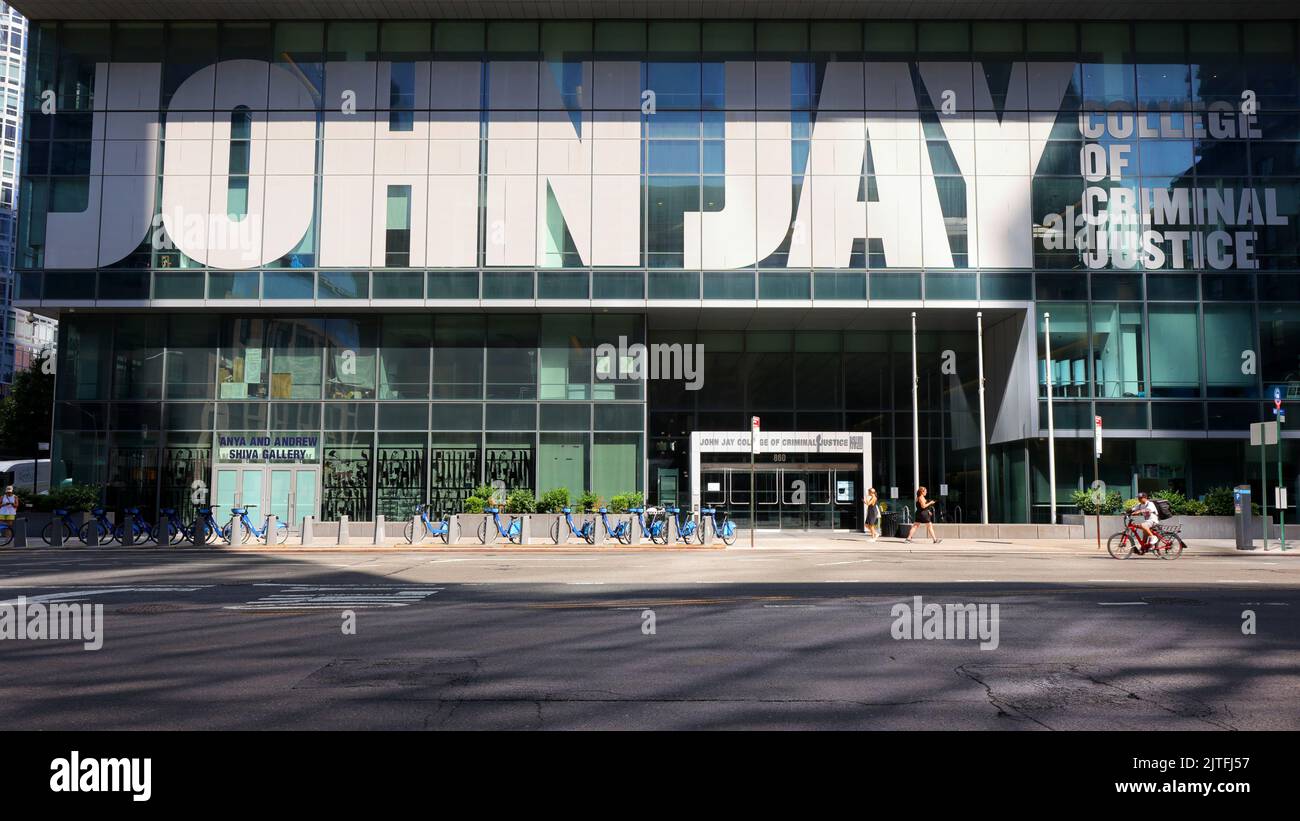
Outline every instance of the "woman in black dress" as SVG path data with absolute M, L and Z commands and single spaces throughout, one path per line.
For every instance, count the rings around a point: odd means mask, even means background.
M 880 515 L 877 490 L 873 487 L 868 489 L 867 495 L 864 499 L 865 509 L 865 530 L 870 534 L 872 543 L 877 540 L 879 533 Z
M 916 496 L 916 518 L 905 540 L 908 544 L 912 542 L 912 538 L 918 528 L 924 523 L 927 534 L 936 544 L 943 540 L 936 535 L 933 525 L 933 508 L 937 503 L 927 499 L 928 489 L 923 486 L 917 489 Z

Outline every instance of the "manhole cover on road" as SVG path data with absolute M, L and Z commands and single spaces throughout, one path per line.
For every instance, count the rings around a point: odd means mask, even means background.
M 294 689 L 338 688 L 405 687 L 438 687 L 468 683 L 478 672 L 478 662 L 471 658 L 430 659 L 426 658 L 397 658 L 393 659 L 338 659 L 330 662 L 303 679 Z
M 1207 602 L 1198 599 L 1181 597 L 1164 597 L 1154 596 L 1152 597 L 1143 597 L 1142 601 L 1155 605 L 1176 605 L 1199 606 L 1203 605 Z

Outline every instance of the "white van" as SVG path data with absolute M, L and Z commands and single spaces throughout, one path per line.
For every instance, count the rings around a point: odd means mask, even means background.
M 33 471 L 36 467 L 36 493 L 47 493 L 50 488 L 50 460 L 48 459 L 30 460 L 0 461 L 0 491 L 6 485 L 12 484 L 21 500 L 25 493 L 29 498 L 33 491 Z

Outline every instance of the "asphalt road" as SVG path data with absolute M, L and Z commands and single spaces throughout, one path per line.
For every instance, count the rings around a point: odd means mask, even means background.
M 94 652 L 73 641 L 0 641 L 0 727 L 12 729 L 615 729 L 1300 729 L 1300 555 L 1198 553 L 1194 548 L 1175 563 L 1147 557 L 1118 562 L 1084 547 L 1056 550 L 939 545 L 677 553 L 629 549 L 613 552 L 323 552 L 295 554 L 30 551 L 0 554 L 0 599 L 104 604 L 104 645 Z M 917 596 L 925 603 L 998 605 L 996 649 L 981 649 L 979 639 L 895 639 L 896 606 Z M 344 633 L 347 611 L 355 616 L 355 634 Z

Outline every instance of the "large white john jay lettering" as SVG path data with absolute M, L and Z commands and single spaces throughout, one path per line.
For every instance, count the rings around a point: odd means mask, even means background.
M 574 252 L 584 266 L 637 266 L 642 254 L 642 145 L 640 67 L 637 62 L 589 61 L 576 66 L 520 61 L 414 63 L 414 109 L 398 129 L 390 120 L 388 90 L 396 64 L 385 62 L 328 62 L 322 103 L 304 78 L 279 64 L 234 59 L 201 69 L 182 83 L 169 102 L 165 120 L 161 224 L 176 247 L 201 264 L 238 270 L 270 263 L 298 248 L 318 215 L 320 266 L 384 266 L 391 191 L 399 186 L 412 267 L 559 266 Z M 787 243 L 789 267 L 848 267 L 856 240 L 879 240 L 889 267 L 952 267 L 953 259 L 908 63 L 833 63 L 826 65 L 805 168 L 791 167 L 790 63 L 731 61 L 726 65 L 725 204 L 721 211 L 687 211 L 682 218 L 685 268 L 738 268 L 761 262 Z M 966 183 L 969 265 L 1028 268 L 1033 264 L 1030 182 L 1071 77 L 1072 63 L 1014 64 L 1003 117 L 992 113 L 992 93 L 977 63 L 921 63 L 917 70 L 932 101 L 952 89 L 965 104 L 938 119 Z M 135 250 L 146 236 L 155 208 L 160 67 L 156 64 L 98 64 L 90 200 L 81 213 L 49 213 L 46 268 L 109 266 Z M 246 207 L 229 213 L 233 111 L 246 108 L 249 128 Z M 869 162 L 878 196 L 866 202 L 861 180 Z M 320 141 L 314 111 L 324 109 Z

